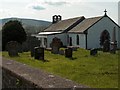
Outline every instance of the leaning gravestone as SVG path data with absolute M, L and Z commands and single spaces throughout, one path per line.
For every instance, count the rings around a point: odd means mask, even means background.
M 19 56 L 18 54 L 19 46 L 18 48 L 19 44 L 17 41 L 11 41 L 7 43 L 6 47 L 8 51 L 8 53 L 10 57 L 14 57 Z
M 44 48 L 40 47 L 35 47 L 34 50 L 35 48 L 34 52 L 35 51 L 34 55 L 35 59 L 42 60 L 44 60 Z
M 72 48 L 69 48 L 65 49 L 65 57 L 70 58 L 72 58 L 72 50 L 73 52 Z
M 58 54 L 59 52 L 59 50 L 62 45 L 62 44 L 61 40 L 56 37 L 54 39 L 53 37 L 52 43 L 50 45 L 52 49 L 52 51 L 51 52 L 55 54 Z

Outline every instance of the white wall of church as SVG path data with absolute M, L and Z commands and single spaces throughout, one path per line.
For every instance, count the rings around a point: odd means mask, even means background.
M 113 29 L 115 26 L 116 28 L 116 37 L 118 44 L 118 48 L 120 48 L 120 41 L 118 41 L 118 29 L 119 29 L 117 25 L 112 22 L 108 17 L 105 17 L 103 18 L 98 22 L 90 28 L 89 27 L 88 34 L 88 49 L 93 48 L 100 48 L 100 36 L 102 32 L 102 31 L 107 30 L 110 34 L 110 39 L 112 39 Z
M 52 35 L 48 35 L 47 40 L 47 47 L 50 48 L 50 44 L 52 41 L 54 37 L 56 37 L 60 39 L 61 39 L 61 40 L 63 43 L 63 45 L 67 45 L 66 34 L 67 33 L 62 33 L 64 34 L 58 34 Z
M 73 38 L 72 39 L 72 46 L 79 46 L 81 48 L 86 48 L 86 44 L 85 40 L 86 42 L 85 38 L 85 34 L 69 34 L 69 37 Z M 79 35 L 79 45 L 77 45 L 77 35 Z

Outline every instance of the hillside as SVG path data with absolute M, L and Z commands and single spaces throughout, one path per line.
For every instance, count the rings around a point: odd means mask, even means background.
M 4 19 L 0 19 L 0 31 L 2 27 L 6 22 L 7 22 L 11 20 L 17 20 L 21 22 L 22 22 L 23 27 L 24 27 L 26 32 L 29 33 L 33 33 L 31 34 L 36 33 L 37 33 L 43 30 L 51 24 L 51 22 L 40 20 L 29 19 L 17 18 L 6 18 Z

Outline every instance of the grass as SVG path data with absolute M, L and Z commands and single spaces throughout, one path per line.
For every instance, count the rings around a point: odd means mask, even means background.
M 104 53 L 100 51 L 99 50 L 98 55 L 94 56 L 90 56 L 88 50 L 80 49 L 77 50 L 79 51 L 74 51 L 73 54 L 73 59 L 65 58 L 65 56 L 52 54 L 50 51 L 45 51 L 45 59 L 49 61 L 47 62 L 43 62 L 39 60 L 35 60 L 35 59 L 30 57 L 30 52 L 25 52 L 20 54 L 19 53 L 20 57 L 12 57 L 12 58 L 8 56 L 7 52 L 3 52 L 2 55 L 4 57 L 9 58 L 13 60 L 15 60 L 19 62 L 27 64 L 33 67 L 42 69 L 46 71 L 54 74 L 57 75 L 64 77 L 68 79 L 70 79 L 76 82 L 81 84 L 86 85 L 93 88 L 118 88 L 118 54 L 116 54 Z

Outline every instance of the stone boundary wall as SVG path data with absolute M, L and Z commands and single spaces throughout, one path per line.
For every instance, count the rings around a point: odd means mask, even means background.
M 20 63 L 12 60 L 8 60 L 4 58 L 2 58 L 2 86 L 3 90 L 7 88 L 13 88 L 11 89 L 16 88 L 22 90 L 29 90 L 33 89 L 37 90 L 41 89 L 46 90 L 52 88 L 51 90 L 54 88 L 58 88 L 64 90 L 75 90 L 78 88 L 88 88 L 88 87 L 78 84 L 70 80 L 54 75 L 46 72 L 39 69 L 33 68 L 25 64 Z M 76 86 L 76 89 L 75 88 Z

